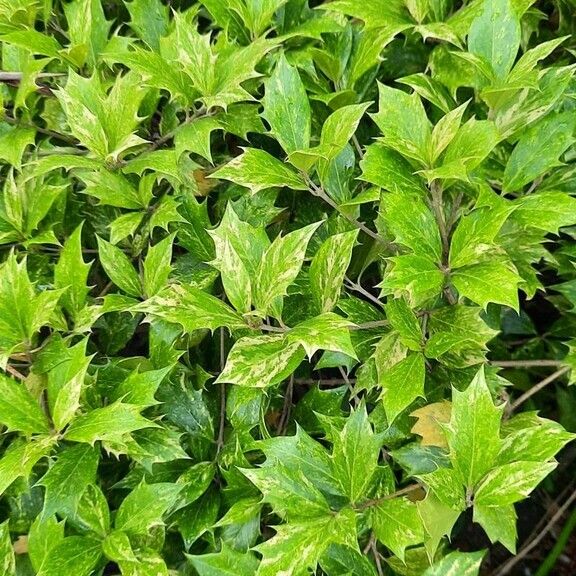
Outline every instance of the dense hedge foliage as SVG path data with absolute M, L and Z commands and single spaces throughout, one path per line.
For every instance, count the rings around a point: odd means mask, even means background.
M 575 435 L 576 396 L 571 388 L 576 322 L 576 201 L 573 24 L 574 0 L 332 0 L 181 0 L 0 0 L 3 118 L 0 128 L 0 425 L 0 576 L 87 576 L 91 574 L 220 576 L 477 575 L 486 552 L 483 541 L 460 536 L 475 522 L 492 542 L 516 550 L 516 503 L 526 498 L 557 466 L 555 456 Z

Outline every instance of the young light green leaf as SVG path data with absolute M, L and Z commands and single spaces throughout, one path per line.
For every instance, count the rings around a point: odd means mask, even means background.
M 82 224 L 75 229 L 75 230 L 66 241 L 60 255 L 58 262 L 54 268 L 54 284 L 56 288 L 62 289 L 66 289 L 61 300 L 62 305 L 74 318 L 86 304 L 86 298 L 90 290 L 87 285 L 88 275 L 92 264 L 86 264 L 82 256 L 82 245 L 81 241 L 82 229 Z
M 416 316 L 403 298 L 389 299 L 385 307 L 386 316 L 393 328 L 399 333 L 401 342 L 407 347 L 412 350 L 417 351 L 421 349 L 423 340 L 421 327 Z
M 437 262 L 441 262 L 442 250 L 442 244 L 439 229 L 433 214 L 422 198 L 413 194 L 409 195 L 397 193 L 383 194 L 381 206 L 384 219 L 391 232 L 395 235 L 395 241 L 411 249 L 416 255 L 426 257 Z
M 281 55 L 271 76 L 265 83 L 265 94 L 262 102 L 264 109 L 263 116 L 271 127 L 271 132 L 287 154 L 309 147 L 310 138 L 311 116 L 310 106 L 306 91 L 297 69 L 289 64 L 284 55 Z
M 481 57 L 490 63 L 498 79 L 503 80 L 511 69 L 517 54 L 521 38 L 521 31 L 519 19 L 513 7 L 511 0 L 484 0 L 482 13 L 472 22 L 468 36 L 468 47 L 471 53 Z
M 544 117 L 541 121 L 530 126 L 522 136 L 513 151 L 506 165 L 503 181 L 503 190 L 508 193 L 517 191 L 554 167 L 559 165 L 558 159 L 571 145 L 574 141 L 574 131 L 576 127 L 576 120 L 571 113 L 559 113 Z
M 483 506 L 506 506 L 526 498 L 550 472 L 556 468 L 557 462 L 534 462 L 518 461 L 493 468 L 485 476 L 476 491 L 474 503 Z
M 108 276 L 116 286 L 131 296 L 137 297 L 141 295 L 142 289 L 140 279 L 130 260 L 122 250 L 101 238 L 97 236 L 100 263 Z
M 457 551 L 449 554 L 434 564 L 423 573 L 422 576 L 448 576 L 451 574 L 458 574 L 458 576 L 478 576 L 480 568 L 485 551 L 466 553 Z
M 234 576 L 240 574 L 247 576 L 254 576 L 258 568 L 259 563 L 256 557 L 250 552 L 240 552 L 235 550 L 222 542 L 222 549 L 217 553 L 211 553 L 194 556 L 187 556 L 188 560 L 193 566 L 200 576 Z
M 514 202 L 516 209 L 510 218 L 515 222 L 518 222 L 522 227 L 529 228 L 534 228 L 557 234 L 560 228 L 566 226 L 572 226 L 576 218 L 576 199 L 564 192 L 550 190 L 531 194 L 519 197 Z
M 158 294 L 167 283 L 171 271 L 172 247 L 174 235 L 172 234 L 149 248 L 143 266 L 143 287 L 145 295 L 149 298 Z
M 75 419 L 65 433 L 66 440 L 93 444 L 97 441 L 117 441 L 124 435 L 139 429 L 157 427 L 158 425 L 140 415 L 141 406 L 116 402 L 102 408 L 97 408 Z
M 312 296 L 315 302 L 316 309 L 319 313 L 332 311 L 340 296 L 341 286 L 352 255 L 352 251 L 358 235 L 358 230 L 341 233 L 329 237 L 322 245 L 312 260 L 309 274 Z
M 405 358 L 388 369 L 380 369 L 377 362 L 378 378 L 378 383 L 382 388 L 381 397 L 389 424 L 418 397 L 424 397 L 425 361 L 423 354 L 419 353 L 411 353 Z
M 453 388 L 452 395 L 452 413 L 450 423 L 447 429 L 447 436 L 452 464 L 459 476 L 463 485 L 471 489 L 475 486 L 494 465 L 502 444 L 500 437 L 500 423 L 502 416 L 502 409 L 495 406 L 489 389 L 487 385 L 483 367 L 476 374 L 470 385 L 462 393 Z
M 8 519 L 0 525 L 0 574 L 3 576 L 11 576 L 16 573 L 16 568 L 14 548 L 13 548 L 11 539 L 9 526 L 10 520 Z
M 512 554 L 516 554 L 516 541 L 517 537 L 516 524 L 517 516 L 513 505 L 499 506 L 484 506 L 475 502 L 473 512 L 473 517 L 474 521 L 482 526 L 492 543 L 499 542 L 503 544 Z
M 43 521 L 40 514 L 31 525 L 28 536 L 28 555 L 35 570 L 38 572 L 50 553 L 50 551 L 64 539 L 64 522 L 58 522 L 54 516 Z
M 8 428 L 9 431 L 20 431 L 27 435 L 38 433 L 48 433 L 50 428 L 46 415 L 43 413 L 37 400 L 34 399 L 23 383 L 18 382 L 0 373 L 0 423 Z
M 366 149 L 364 157 L 359 164 L 362 170 L 361 179 L 376 185 L 390 192 L 403 193 L 407 192 L 421 195 L 425 194 L 423 182 L 409 162 L 398 153 L 393 150 L 386 147 L 379 143 L 368 145 Z
M 356 353 L 351 342 L 349 328 L 354 325 L 349 321 L 331 312 L 327 312 L 300 323 L 288 332 L 286 338 L 287 342 L 292 342 L 300 344 L 304 349 L 310 359 L 317 350 L 327 350 L 335 352 L 340 352 L 356 359 Z
M 141 483 L 124 499 L 117 512 L 115 520 L 115 528 L 133 534 L 146 534 L 154 527 L 163 524 L 162 517 L 175 503 L 182 486 L 171 483 L 161 483 L 151 484 Z
M 55 438 L 46 436 L 23 444 L 12 444 L 0 460 L 0 496 L 18 478 L 23 477 L 27 479 L 37 462 L 50 453 L 55 442 Z
M 371 521 L 375 536 L 383 544 L 402 560 L 404 560 L 406 548 L 422 543 L 424 539 L 424 528 L 416 504 L 405 498 L 395 498 L 381 503 L 374 507 L 370 513 Z
M 359 503 L 361 499 L 365 498 L 378 465 L 378 457 L 381 446 L 381 440 L 373 432 L 364 403 L 350 415 L 341 431 L 333 439 L 332 464 L 335 476 L 343 492 L 352 503 Z
M 253 148 L 246 148 L 242 155 L 235 158 L 226 165 L 210 175 L 210 178 L 217 178 L 231 181 L 242 186 L 248 187 L 253 194 L 265 189 L 275 187 L 286 187 L 296 190 L 307 190 L 308 186 L 299 174 L 292 168 L 275 158 L 265 151 Z
M 133 307 L 132 311 L 148 313 L 152 318 L 156 317 L 168 322 L 181 325 L 186 333 L 190 333 L 200 329 L 214 330 L 222 326 L 230 328 L 243 328 L 247 326 L 243 318 L 218 298 L 196 287 L 174 284 L 157 295 Z
M 99 451 L 90 446 L 82 445 L 65 447 L 59 454 L 56 461 L 38 483 L 45 487 L 45 496 L 42 516 L 45 520 L 57 513 L 63 516 L 72 515 L 85 488 L 90 484 L 95 482 L 97 468 L 99 460 Z
M 53 547 L 43 563 L 38 573 L 38 576 L 60 576 L 63 574 L 75 574 L 75 576 L 89 576 L 95 568 L 102 555 L 102 546 L 100 541 L 92 538 L 80 536 L 69 536 Z
M 217 382 L 236 384 L 242 386 L 261 388 L 268 387 L 280 382 L 289 376 L 299 365 L 303 361 L 305 353 L 299 342 L 287 342 L 284 336 L 269 336 L 247 337 L 239 339 L 234 345 L 229 353 L 224 369 L 218 378 Z
M 309 240 L 322 222 L 317 222 L 291 232 L 285 236 L 277 236 L 262 258 L 258 270 L 253 294 L 255 305 L 259 312 L 266 315 L 272 312 L 278 315 L 277 300 L 285 295 L 289 286 L 293 283 L 301 269 Z
M 415 93 L 409 95 L 403 91 L 379 84 L 379 109 L 378 113 L 371 115 L 383 134 L 385 145 L 395 150 L 404 156 L 414 159 L 424 166 L 428 164 L 432 128 L 419 96 Z
M 458 269 L 451 274 L 451 280 L 462 296 L 466 297 L 484 308 L 491 302 L 505 305 L 518 310 L 518 285 L 521 279 L 511 264 L 505 260 L 494 259 L 478 264 L 469 265 Z
M 303 574 L 309 569 L 315 569 L 321 556 L 331 543 L 339 543 L 357 549 L 355 516 L 352 510 L 348 508 L 334 514 L 330 513 L 313 519 L 290 524 L 279 525 L 276 529 L 276 535 L 264 543 L 257 546 L 256 550 L 262 554 L 262 561 L 257 572 L 257 576 L 277 576 L 282 573 L 289 574 Z M 294 554 L 294 550 L 299 550 L 300 554 Z
M 61 431 L 71 421 L 80 405 L 80 399 L 86 374 L 92 357 L 85 357 L 87 340 L 83 340 L 67 350 L 67 356 L 48 373 L 48 401 L 53 422 L 57 431 Z

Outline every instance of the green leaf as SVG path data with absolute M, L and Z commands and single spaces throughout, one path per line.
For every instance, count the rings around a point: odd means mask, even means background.
M 494 465 L 502 444 L 500 437 L 500 424 L 503 407 L 499 408 L 495 406 L 485 379 L 484 369 L 481 368 L 465 391 L 452 390 L 452 415 L 447 431 L 447 435 L 450 452 L 450 459 L 462 482 L 467 488 L 473 488 Z
M 437 297 L 441 291 L 445 280 L 444 273 L 439 269 L 437 264 L 426 257 L 414 255 L 404 255 L 390 258 L 391 267 L 387 267 L 384 279 L 380 285 L 383 294 L 392 294 L 396 297 L 406 296 L 410 305 L 414 307 L 419 306 L 428 300 Z
M 11 540 L 9 526 L 10 520 L 7 520 L 0 525 L 0 573 L 3 576 L 10 576 L 16 573 L 15 555 Z
M 301 170 L 308 171 L 319 160 L 325 163 L 337 157 L 344 149 L 355 132 L 362 117 L 371 103 L 365 104 L 343 106 L 331 114 L 323 124 L 319 145 L 315 147 L 292 152 L 288 158 L 289 162 Z
M 492 258 L 491 260 L 483 263 L 466 266 L 458 269 L 451 274 L 450 278 L 461 295 L 485 308 L 491 302 L 505 305 L 518 311 L 518 284 L 522 280 L 509 262 Z
M 378 383 L 382 388 L 381 397 L 388 422 L 392 423 L 401 412 L 411 405 L 414 400 L 419 397 L 424 397 L 425 363 L 424 355 L 420 353 L 411 353 L 405 358 L 388 369 L 380 369 L 377 362 L 378 378 Z
M 386 316 L 392 326 L 399 334 L 402 343 L 411 350 L 417 351 L 421 350 L 423 337 L 421 328 L 418 319 L 405 300 L 401 298 L 395 298 L 388 301 L 385 307 Z
M 148 549 L 133 549 L 128 535 L 124 532 L 117 530 L 108 535 L 104 541 L 103 546 L 104 552 L 108 558 L 117 563 L 121 570 L 123 576 L 168 576 L 168 569 L 163 559 L 155 551 Z
M 343 544 L 357 550 L 355 513 L 349 509 L 345 509 L 337 513 L 330 514 L 292 524 L 285 524 L 277 526 L 276 535 L 264 543 L 257 546 L 256 550 L 262 554 L 262 561 L 257 572 L 257 576 L 276 576 L 281 573 L 292 574 L 303 574 L 308 569 L 315 569 L 320 558 L 331 543 Z M 296 549 L 299 553 L 295 554 Z
M 143 264 L 143 276 L 142 281 L 144 292 L 148 298 L 157 295 L 167 283 L 172 269 L 171 265 L 172 255 L 172 246 L 175 235 L 170 235 L 153 246 L 149 247 L 146 257 Z
M 468 104 L 468 101 L 443 116 L 434 127 L 431 139 L 431 158 L 435 161 L 442 153 L 452 141 L 458 132 L 463 116 Z
M 211 553 L 194 556 L 187 556 L 188 560 L 193 566 L 200 576 L 235 576 L 240 573 L 247 576 L 254 576 L 258 568 L 259 563 L 255 556 L 249 552 L 239 552 L 228 546 L 222 541 L 222 549 L 217 553 Z
M 490 207 L 484 206 L 476 209 L 461 218 L 452 236 L 450 248 L 449 263 L 451 268 L 457 268 L 484 260 L 488 255 L 492 256 L 495 249 L 494 240 L 507 219 L 513 212 L 515 208 L 512 203 L 505 203 Z
M 366 149 L 364 157 L 359 164 L 362 170 L 361 179 L 376 185 L 390 192 L 401 193 L 409 192 L 424 195 L 425 191 L 423 186 L 423 182 L 409 162 L 396 152 L 378 143 L 369 145 Z
M 385 145 L 405 156 L 413 159 L 424 165 L 428 163 L 432 129 L 431 124 L 427 117 L 425 110 L 417 93 L 410 95 L 403 91 L 379 84 L 379 112 L 371 115 L 384 136 Z
M 80 398 L 83 390 L 84 380 L 92 357 L 85 357 L 87 340 L 83 340 L 74 346 L 68 349 L 66 357 L 48 373 L 48 401 L 54 426 L 57 431 L 61 431 L 73 418 L 80 405 Z
M 521 38 L 520 22 L 510 0 L 484 0 L 482 13 L 472 21 L 468 37 L 468 47 L 471 53 L 481 57 L 490 63 L 498 79 L 504 79 L 511 69 L 517 54 Z
M 161 483 L 151 484 L 141 483 L 124 499 L 117 512 L 115 520 L 115 528 L 133 534 L 146 534 L 154 527 L 163 524 L 163 516 L 175 503 L 182 488 L 180 485 L 169 483 Z
M 78 504 L 83 492 L 88 485 L 95 482 L 97 468 L 99 461 L 99 451 L 90 446 L 78 445 L 64 448 L 59 454 L 56 461 L 38 483 L 45 487 L 45 495 L 43 513 L 43 518 L 47 519 L 57 513 L 63 516 L 71 515 Z
M 506 165 L 503 181 L 503 191 L 507 193 L 519 190 L 524 186 L 560 164 L 557 159 L 574 143 L 574 133 L 576 121 L 571 113 L 560 113 L 547 116 L 539 122 L 532 125 L 526 130 L 515 147 Z
M 390 230 L 395 236 L 395 241 L 411 249 L 416 254 L 437 262 L 441 262 L 442 250 L 442 244 L 437 223 L 432 213 L 421 198 L 415 195 L 409 195 L 397 193 L 383 194 L 381 207 L 383 211 L 384 219 Z
M 169 9 L 158 0 L 133 0 L 125 3 L 130 15 L 130 26 L 145 43 L 153 50 L 158 50 L 160 43 L 160 38 L 165 35 L 168 30 L 169 18 Z
M 58 261 L 54 268 L 54 284 L 56 288 L 63 289 L 67 289 L 61 299 L 62 306 L 75 318 L 85 305 L 87 296 L 90 290 L 87 284 L 91 264 L 86 264 L 82 256 L 82 224 L 75 229 L 75 230 L 66 241 L 62 250 Z
M 516 209 L 510 218 L 525 228 L 534 228 L 557 234 L 560 228 L 566 226 L 570 226 L 574 223 L 576 216 L 576 199 L 564 192 L 547 191 L 543 191 L 520 197 L 515 200 Z
M 18 382 L 1 374 L 0 375 L 0 423 L 7 427 L 9 431 L 18 430 L 28 435 L 36 433 L 48 433 L 50 428 L 46 415 L 43 413 L 37 400 L 34 399 L 23 383 Z
M 100 541 L 92 538 L 80 536 L 70 536 L 65 538 L 53 547 L 43 563 L 41 568 L 38 573 L 38 576 L 60 576 L 63 574 L 74 574 L 78 576 L 89 576 L 95 568 L 102 555 L 102 546 Z
M 18 169 L 21 169 L 21 162 L 26 148 L 34 143 L 35 139 L 35 131 L 31 128 L 16 126 L 13 127 L 5 126 L 0 135 L 0 158 Z
M 26 258 L 19 263 L 12 252 L 0 267 L 0 367 L 5 367 L 8 355 L 15 351 L 23 350 L 32 343 L 33 338 L 39 329 L 49 323 L 62 292 L 58 290 L 47 290 L 37 293 L 28 276 Z
M 297 325 L 287 333 L 286 341 L 300 344 L 304 349 L 310 359 L 317 350 L 329 350 L 335 352 L 340 352 L 353 358 L 357 358 L 350 337 L 349 329 L 353 324 L 341 317 L 331 312 L 327 312 L 305 321 Z
M 307 190 L 308 186 L 301 176 L 292 168 L 263 150 L 252 148 L 246 148 L 242 155 L 235 158 L 226 165 L 210 175 L 210 178 L 217 178 L 231 181 L 242 186 L 249 188 L 252 194 L 273 187 L 285 187 L 295 190 Z
M 263 116 L 271 127 L 271 133 L 278 141 L 287 154 L 308 147 L 310 141 L 311 119 L 310 105 L 305 88 L 297 69 L 289 64 L 284 55 L 281 55 L 271 76 L 265 83 L 265 94 L 262 102 L 264 109 Z
M 140 415 L 141 406 L 125 404 L 118 401 L 102 408 L 97 408 L 76 418 L 67 430 L 65 435 L 66 439 L 71 441 L 88 443 L 92 445 L 98 440 L 107 441 L 118 441 L 124 435 L 139 429 L 157 427 L 153 422 Z
M 38 461 L 49 454 L 55 442 L 55 438 L 46 436 L 23 444 L 12 444 L 0 460 L 0 495 L 4 493 L 9 486 L 18 478 L 22 477 L 27 478 Z
M 556 468 L 557 462 L 533 462 L 519 461 L 495 467 L 488 472 L 476 490 L 475 503 L 482 506 L 503 506 L 512 504 L 527 497 L 550 472 Z
M 369 3 L 364 3 L 357 0 L 337 0 L 321 7 L 327 10 L 334 10 L 354 17 L 364 21 L 366 28 L 383 28 L 388 27 L 392 29 L 400 25 L 414 25 L 406 8 L 404 0 L 375 0 Z
M 73 523 L 81 529 L 97 534 L 100 538 L 104 538 L 110 530 L 110 513 L 107 500 L 104 494 L 100 488 L 94 484 L 89 484 L 80 495 L 74 514 L 70 519 Z
M 130 260 L 122 250 L 101 238 L 97 236 L 100 262 L 106 273 L 113 283 L 129 295 L 136 297 L 140 296 L 142 289 L 140 279 Z
M 575 438 L 574 434 L 568 432 L 557 422 L 539 417 L 535 412 L 524 412 L 506 421 L 502 426 L 503 442 L 498 458 L 498 464 L 504 464 L 516 461 L 524 461 L 545 462 L 552 458 L 569 442 Z
M 174 284 L 157 295 L 133 307 L 132 310 L 136 312 L 142 312 L 172 323 L 181 325 L 186 333 L 190 333 L 200 329 L 214 330 L 223 326 L 230 328 L 247 328 L 244 320 L 226 304 L 219 299 L 196 287 Z
M 516 522 L 517 516 L 513 505 L 501 506 L 484 506 L 475 502 L 473 513 L 474 521 L 482 526 L 492 543 L 501 542 L 512 554 L 516 554 L 516 541 L 517 537 L 516 526 Z
M 53 517 L 42 520 L 40 514 L 32 524 L 29 532 L 28 547 L 28 553 L 32 564 L 36 571 L 39 571 L 49 555 L 51 550 L 64 539 L 64 522 L 59 522 Z
M 322 222 L 317 222 L 291 232 L 284 236 L 277 236 L 271 245 L 266 251 L 260 262 L 254 287 L 254 298 L 255 306 L 262 315 L 266 315 L 272 312 L 274 315 L 278 314 L 278 306 L 277 301 L 287 293 L 287 289 L 295 280 L 302 266 L 309 240 Z
M 416 504 L 405 498 L 395 498 L 381 503 L 373 507 L 370 512 L 372 527 L 377 539 L 388 548 L 397 556 L 404 561 L 406 547 L 418 545 L 424 541 L 424 532 L 423 527 Z
M 458 574 L 458 576 L 478 576 L 480 568 L 485 551 L 466 553 L 457 551 L 449 554 L 434 564 L 423 573 L 422 576 L 449 576 L 452 574 Z
M 155 394 L 162 381 L 171 370 L 173 366 L 169 366 L 162 369 L 140 372 L 136 371 L 131 373 L 126 379 L 119 383 L 115 389 L 110 394 L 110 400 L 120 400 L 126 403 L 144 406 L 151 406 L 158 403 L 155 398 Z
M 378 436 L 374 434 L 364 404 L 362 404 L 347 418 L 343 428 L 333 439 L 332 463 L 335 476 L 343 492 L 352 503 L 358 503 L 361 499 L 365 498 L 373 479 L 373 475 L 378 467 L 378 457 L 381 446 L 381 442 Z
M 275 385 L 289 376 L 300 364 L 304 360 L 305 353 L 299 342 L 287 342 L 283 336 L 271 336 L 243 337 L 236 342 L 228 355 L 224 369 L 218 378 L 217 382 L 236 384 L 241 386 L 263 388 Z
M 314 257 L 311 263 L 309 275 L 312 296 L 315 302 L 316 309 L 319 313 L 332 311 L 340 296 L 342 283 L 351 259 L 352 253 L 358 234 L 357 230 L 332 235 L 324 242 Z

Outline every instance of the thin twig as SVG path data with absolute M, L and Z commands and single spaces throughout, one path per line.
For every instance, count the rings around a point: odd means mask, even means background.
M 37 126 L 37 125 L 21 121 L 15 118 L 6 115 L 2 118 L 7 123 L 15 126 L 19 126 L 32 129 L 39 133 L 49 136 L 71 144 L 79 144 L 78 140 L 72 136 L 67 135 L 59 132 Z
M 405 495 L 415 491 L 421 489 L 421 484 L 412 484 L 392 493 L 379 498 L 370 499 L 354 507 L 358 511 L 364 510 L 373 506 L 376 506 L 385 501 L 397 498 Z
M 360 159 L 364 159 L 364 153 L 359 142 L 357 137 L 355 133 L 352 137 L 352 141 L 358 153 Z
M 541 542 L 551 530 L 556 523 L 562 518 L 565 513 L 576 500 L 576 490 L 571 495 L 557 511 L 546 526 L 532 541 L 519 550 L 516 556 L 512 557 L 495 572 L 494 571 L 493 576 L 504 576 L 510 572 L 515 565 L 519 563 L 522 559 Z
M 358 292 L 363 295 L 369 300 L 378 306 L 382 308 L 384 307 L 384 303 L 380 300 L 367 291 L 358 283 L 353 281 L 346 277 L 345 280 L 347 282 L 346 287 L 353 290 Z
M 557 379 L 572 369 L 568 366 L 564 366 L 556 371 L 552 374 L 546 378 L 545 378 L 537 384 L 529 389 L 511 404 L 508 411 L 512 412 L 515 410 L 528 399 L 532 396 Z
M 490 361 L 490 364 L 496 366 L 504 368 L 517 368 L 540 367 L 544 367 L 548 366 L 553 367 L 561 366 L 565 365 L 563 361 L 546 359 L 537 359 L 535 360 L 498 360 Z
M 384 574 L 380 558 L 380 553 L 378 552 L 376 540 L 373 540 L 371 548 L 372 548 L 372 552 L 376 563 L 377 571 L 379 576 L 384 576 Z
M 323 189 L 315 184 L 306 174 L 302 173 L 302 174 L 306 181 L 312 194 L 319 197 L 350 222 L 370 237 L 379 242 L 386 243 L 386 241 L 378 234 L 370 229 L 363 223 L 351 216 L 341 209 Z
M 11 374 L 13 376 L 18 379 L 23 381 L 27 378 L 23 375 L 17 370 L 12 366 L 9 364 L 7 364 L 5 369 L 7 373 Z
M 443 253 L 442 256 L 442 263 L 447 264 L 449 252 L 449 232 L 444 214 L 443 201 L 443 190 L 438 180 L 434 180 L 430 185 L 431 199 L 431 206 L 437 222 L 440 233 L 442 244 Z
M 292 403 L 293 390 L 294 384 L 294 375 L 292 374 L 288 382 L 285 394 L 284 401 L 283 409 L 278 423 L 277 430 L 280 435 L 284 434 L 288 426 L 290 415 Z

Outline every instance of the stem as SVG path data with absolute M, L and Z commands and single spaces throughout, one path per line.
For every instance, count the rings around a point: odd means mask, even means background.
M 572 369 L 568 366 L 564 366 L 552 374 L 538 383 L 523 394 L 514 402 L 509 406 L 509 412 L 513 412 L 515 410 L 528 399 L 532 396 L 557 379 Z
M 356 511 L 361 511 L 373 506 L 376 506 L 382 502 L 400 497 L 415 491 L 421 489 L 421 484 L 412 484 L 408 486 L 392 493 L 379 498 L 371 499 L 364 502 L 354 507 Z
M 79 143 L 77 139 L 71 136 L 55 131 L 43 128 L 31 123 L 20 121 L 17 119 L 6 115 L 3 119 L 5 122 L 14 126 L 20 126 L 33 129 L 39 133 L 49 136 L 71 144 L 76 145 Z
M 449 252 L 449 232 L 444 214 L 443 203 L 443 190 L 438 180 L 434 180 L 430 186 L 431 197 L 432 201 L 431 206 L 438 224 L 442 243 L 442 263 L 447 267 Z
M 371 294 L 367 291 L 358 283 L 353 281 L 346 277 L 345 279 L 348 283 L 347 287 L 362 294 L 369 300 L 378 306 L 382 308 L 384 307 L 383 302 Z
M 535 360 L 500 360 L 490 361 L 490 364 L 496 366 L 504 368 L 527 367 L 544 367 L 549 366 L 553 367 L 564 366 L 564 362 L 556 360 L 542 359 Z
M 279 420 L 277 430 L 279 434 L 284 434 L 287 428 L 290 416 L 292 402 L 294 382 L 294 378 L 293 373 L 290 377 L 286 390 L 283 408 L 281 416 Z
M 7 373 L 20 380 L 24 381 L 27 378 L 12 366 L 9 364 L 7 364 L 5 369 Z
M 334 202 L 322 188 L 318 186 L 311 180 L 307 174 L 303 173 L 301 174 L 306 181 L 312 194 L 322 199 L 341 215 L 358 228 L 370 237 L 379 242 L 385 243 L 386 241 L 375 232 L 370 229 L 364 224 L 340 209 L 337 203 Z
M 226 386 L 223 382 L 220 386 L 220 408 L 219 429 L 217 441 L 217 454 L 219 454 L 223 446 L 224 442 L 225 421 L 226 415 Z M 225 345 L 225 337 L 224 328 L 220 328 L 220 371 L 223 372 L 226 360 L 224 345 Z

